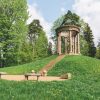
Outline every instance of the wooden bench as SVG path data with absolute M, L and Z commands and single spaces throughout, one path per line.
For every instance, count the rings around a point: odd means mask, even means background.
M 38 80 L 41 75 L 42 74 L 36 73 L 31 74 L 33 73 L 28 73 L 24 75 L 26 80 L 28 80 L 28 77 L 31 76 L 36 76 L 37 78 L 37 82 Z
M 7 73 L 5 72 L 0 72 L 0 80 L 2 75 L 7 75 Z

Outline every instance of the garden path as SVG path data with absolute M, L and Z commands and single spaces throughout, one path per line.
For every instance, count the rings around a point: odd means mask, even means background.
M 23 75 L 2 75 L 1 79 L 15 81 L 25 81 L 25 76 Z M 60 77 L 50 76 L 40 76 L 38 80 L 39 81 L 63 81 L 67 79 L 61 79 Z M 31 80 L 36 81 L 37 79 L 37 77 L 35 76 L 29 76 L 29 79 L 27 80 Z
M 58 62 L 64 58 L 65 56 L 66 55 L 61 55 L 59 56 L 54 60 L 51 61 L 39 71 L 39 73 L 43 73 L 44 70 L 48 71 L 49 70 Z M 25 80 L 25 76 L 23 75 L 2 75 L 1 79 L 7 80 L 20 81 L 24 81 Z M 60 77 L 50 76 L 40 76 L 39 79 L 39 81 L 62 81 L 67 79 L 61 79 Z M 29 76 L 29 80 L 37 80 L 37 77 L 35 76 Z
M 59 56 L 55 59 L 51 61 L 38 72 L 42 74 L 44 70 L 48 71 L 48 70 L 52 69 L 52 68 L 54 65 L 65 57 L 65 55 L 61 55 Z

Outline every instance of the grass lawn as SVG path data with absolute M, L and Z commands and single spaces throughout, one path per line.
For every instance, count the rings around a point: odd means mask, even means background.
M 67 56 L 59 62 L 50 70 L 48 74 L 50 75 L 59 76 L 65 73 L 69 73 L 68 72 L 72 73 L 73 77 L 76 77 L 84 75 L 91 75 L 89 74 L 94 75 L 98 75 L 100 72 L 100 60 L 93 58 L 85 56 Z
M 59 82 L 54 81 L 52 82 L 37 82 L 27 81 L 27 82 L 25 81 L 21 82 L 7 81 L 1 80 L 0 83 L 0 98 L 2 98 L 2 100 L 100 100 L 100 82 L 94 82 L 90 85 L 91 84 L 87 84 L 83 82 L 75 80 L 70 80 Z
M 64 81 L 58 82 L 59 81 L 47 82 L 40 82 L 26 81 L 20 82 L 8 81 L 0 80 L 0 98 L 2 98 L 2 100 L 100 100 L 100 60 L 95 59 L 93 58 L 82 56 L 66 56 L 65 58 L 60 61 L 60 62 L 55 65 L 53 69 L 50 70 L 48 74 L 50 75 L 59 76 L 67 72 L 73 73 L 72 74 L 72 78 L 73 79 Z
M 30 72 L 32 71 L 30 70 L 33 70 L 38 71 L 52 60 L 56 58 L 57 56 L 58 55 L 54 55 L 46 58 L 40 59 L 42 60 L 37 60 L 33 62 L 21 65 L 17 66 L 10 67 L 0 68 L 0 71 L 5 72 L 7 72 L 9 74 L 24 74 Z

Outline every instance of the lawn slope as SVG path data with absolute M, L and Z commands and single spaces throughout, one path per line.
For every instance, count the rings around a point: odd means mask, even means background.
M 68 72 L 72 73 L 72 75 L 76 76 L 76 77 L 80 75 L 90 75 L 88 74 L 96 75 L 100 73 L 100 60 L 93 58 L 85 56 L 66 56 L 65 58 L 56 64 L 53 68 L 53 69 L 50 70 L 48 74 L 50 75 L 59 76 L 65 73 L 69 73 Z
M 38 71 L 52 60 L 56 58 L 57 56 L 58 55 L 54 55 L 52 56 L 38 60 L 37 60 L 33 62 L 21 65 L 17 66 L 8 67 L 2 68 L 0 68 L 0 71 L 5 72 L 7 72 L 9 74 L 24 74 L 30 72 L 32 71 L 30 70 L 33 70 Z
M 2 98 L 2 100 L 100 100 L 100 60 L 96 60 L 98 59 L 82 56 L 66 56 L 66 57 L 56 64 L 48 73 L 50 75 L 59 76 L 67 72 L 73 73 L 72 74 L 72 79 L 64 81 L 58 82 L 59 81 L 47 82 L 40 82 L 26 81 L 20 82 L 8 81 L 0 80 L 0 98 Z

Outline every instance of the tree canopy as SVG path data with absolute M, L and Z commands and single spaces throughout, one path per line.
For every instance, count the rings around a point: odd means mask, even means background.
M 40 26 L 40 21 L 36 19 L 32 21 L 29 25 L 29 29 L 28 36 L 29 42 L 31 46 L 32 50 L 31 52 L 32 52 L 34 58 L 39 58 L 47 56 L 47 49 L 48 43 L 47 39 L 46 34 L 43 29 L 41 25 Z
M 9 0 L 9 3 L 8 0 L 1 0 L 0 3 L 0 67 L 9 66 L 13 65 L 22 64 L 28 62 L 33 61 L 35 57 L 43 57 L 47 56 L 47 49 L 48 43 L 47 38 L 45 34 L 46 34 L 43 30 L 42 26 L 40 25 L 40 21 L 38 19 L 34 20 L 28 25 L 27 24 L 28 15 L 27 6 L 27 0 Z M 39 47 L 41 48 L 38 48 Z
M 28 27 L 29 29 L 28 36 L 30 44 L 34 46 L 36 41 L 39 34 L 43 29 L 41 25 L 40 26 L 40 21 L 36 19 L 34 20 L 30 23 Z
M 73 25 L 80 26 L 80 25 L 79 21 L 80 17 L 74 13 L 72 13 L 72 12 L 68 10 L 67 14 L 64 15 L 64 18 L 62 23 L 61 26 L 64 25 Z
M 18 63 L 20 57 L 19 56 L 19 52 L 21 51 L 21 47 L 24 40 L 26 38 L 27 30 L 26 22 L 28 18 L 27 7 L 27 1 L 25 0 L 0 0 L 0 48 L 2 52 L 1 53 L 2 56 L 1 56 L 0 60 L 2 63 L 1 67 L 2 66 L 8 66 L 12 64 Z

